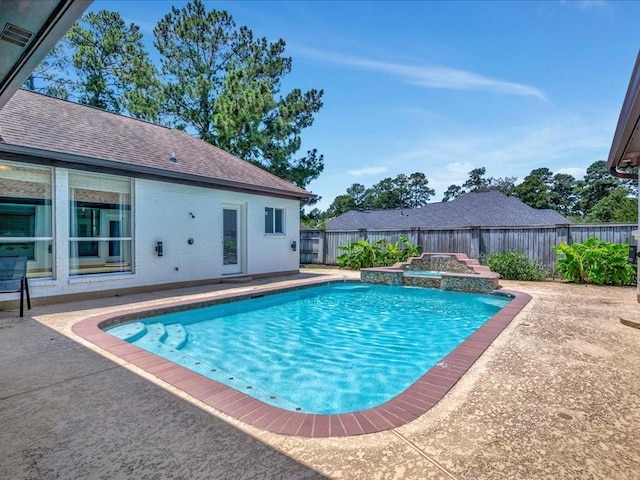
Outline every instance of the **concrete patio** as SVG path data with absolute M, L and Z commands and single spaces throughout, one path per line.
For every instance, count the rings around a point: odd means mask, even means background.
M 35 307 L 21 319 L 15 311 L 0 311 L 0 479 L 97 478 L 282 479 L 315 478 L 375 479 L 636 479 L 640 470 L 640 330 L 620 324 L 620 317 L 640 321 L 635 289 L 573 285 L 558 282 L 538 283 L 500 281 L 505 289 L 530 293 L 532 300 L 440 403 L 416 420 L 396 429 L 353 437 L 318 439 L 284 436 L 259 430 L 216 412 L 148 374 L 136 370 L 72 334 L 71 326 L 83 318 L 140 304 L 155 305 L 191 298 L 202 298 L 267 284 L 268 280 L 229 284 Z M 327 278 L 358 277 L 352 272 L 306 269 L 299 275 L 271 279 L 276 283 L 300 283 L 323 275 Z

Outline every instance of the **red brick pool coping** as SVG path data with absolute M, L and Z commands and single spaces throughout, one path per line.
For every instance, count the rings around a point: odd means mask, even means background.
M 169 305 L 134 308 L 90 317 L 75 324 L 72 330 L 79 336 L 116 356 L 122 360 L 155 376 L 219 411 L 250 425 L 279 434 L 309 437 L 341 437 L 379 432 L 401 426 L 415 419 L 436 405 L 467 371 L 529 301 L 531 297 L 527 294 L 516 292 L 501 292 L 513 297 L 509 303 L 441 361 L 406 390 L 392 399 L 376 407 L 358 412 L 339 414 L 311 414 L 290 411 L 266 404 L 239 391 L 169 361 L 109 334 L 101 329 L 117 324 L 160 314 L 184 310 L 273 293 L 292 289 L 261 287 L 251 291 L 203 300 L 183 300 Z

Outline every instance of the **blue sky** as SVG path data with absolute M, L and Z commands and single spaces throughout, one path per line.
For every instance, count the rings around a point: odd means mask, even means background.
M 324 90 L 324 104 L 313 125 L 303 133 L 303 151 L 314 148 L 324 155 L 325 171 L 307 189 L 323 197 L 317 208 L 323 209 L 355 182 L 368 187 L 386 177 L 423 171 L 437 194 L 431 201 L 440 201 L 447 186 L 464 182 L 472 168 L 486 167 L 488 177 L 516 176 L 521 181 L 533 168 L 548 167 L 555 173 L 570 173 L 579 179 L 591 163 L 607 158 L 620 109 L 640 44 L 635 40 L 640 14 L 640 2 L 580 1 L 489 2 L 329 1 L 218 1 L 206 3 L 207 7 L 229 11 L 238 25 L 247 25 L 256 36 L 287 41 L 287 54 L 293 58 L 293 70 L 284 82 L 286 90 L 320 88 Z M 95 0 L 89 10 L 117 10 L 127 22 L 138 23 L 151 46 L 155 23 L 175 5 L 181 7 L 185 1 L 119 1 Z

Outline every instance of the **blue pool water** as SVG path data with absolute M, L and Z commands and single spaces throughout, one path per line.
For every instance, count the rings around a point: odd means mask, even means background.
M 377 406 L 401 393 L 510 301 L 507 297 L 500 296 L 451 292 L 434 289 L 399 287 L 368 284 L 345 283 L 319 286 L 155 317 L 110 328 L 108 332 L 134 344 L 270 404 L 290 410 L 312 413 L 342 413 L 358 411 Z

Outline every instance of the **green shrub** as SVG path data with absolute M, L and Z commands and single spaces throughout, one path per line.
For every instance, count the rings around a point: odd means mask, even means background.
M 592 237 L 582 243 L 574 243 L 570 245 L 564 242 L 553 248 L 560 257 L 557 262 L 557 271 L 566 280 L 578 283 L 591 283 L 599 285 L 633 285 L 636 281 L 636 267 L 628 262 L 629 244 L 619 244 L 603 241 L 594 237 Z
M 411 243 L 406 236 L 401 234 L 398 241 L 394 243 L 388 242 L 384 239 L 371 243 L 366 240 L 359 240 L 345 246 L 338 247 L 343 253 L 337 257 L 337 264 L 342 268 L 354 270 L 358 270 L 362 268 L 381 266 L 389 266 L 399 262 L 405 261 L 410 257 L 414 257 L 419 255 L 419 247 Z
M 505 280 L 542 281 L 548 277 L 548 271 L 536 260 L 532 260 L 524 254 L 519 252 L 510 251 L 508 252 L 497 253 L 491 254 L 488 258 L 487 263 L 491 270 L 500 274 Z

